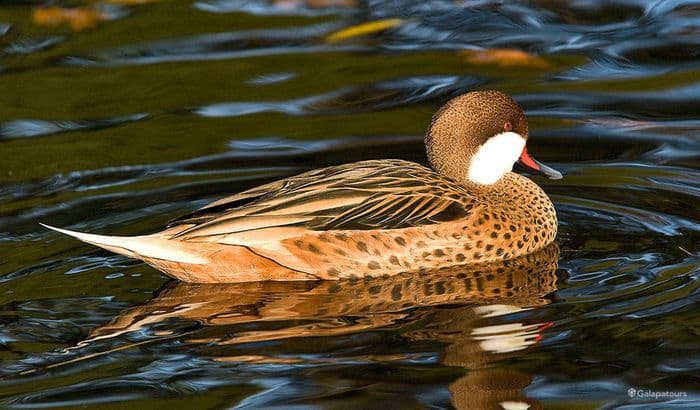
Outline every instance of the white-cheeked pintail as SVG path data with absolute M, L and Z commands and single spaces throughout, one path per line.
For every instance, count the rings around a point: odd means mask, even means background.
M 557 179 L 560 173 L 534 160 L 527 152 L 528 124 L 522 108 L 510 97 L 498 91 L 475 91 L 453 98 L 434 115 L 425 138 L 430 169 L 413 162 L 393 159 L 364 161 L 315 170 L 263 185 L 219 200 L 170 223 L 164 231 L 149 235 L 129 237 L 97 235 L 44 226 L 111 251 L 141 260 L 175 278 L 189 282 L 240 282 L 274 280 L 334 280 L 348 278 L 373 277 L 423 271 L 441 266 L 483 263 L 510 259 L 540 250 L 553 241 L 557 232 L 557 219 L 553 204 L 541 188 L 529 179 L 511 171 L 516 160 L 531 171 Z

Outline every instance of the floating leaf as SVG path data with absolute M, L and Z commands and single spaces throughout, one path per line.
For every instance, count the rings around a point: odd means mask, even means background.
M 38 8 L 33 10 L 32 21 L 36 24 L 44 26 L 56 26 L 64 24 L 68 24 L 74 31 L 79 31 L 96 27 L 100 22 L 108 19 L 108 16 L 103 12 L 95 8 L 86 7 L 70 8 L 64 8 L 55 6 Z
M 513 49 L 499 49 L 467 50 L 463 50 L 457 53 L 468 63 L 473 64 L 493 64 L 504 67 L 516 67 L 549 68 L 549 63 L 543 58 L 529 54 L 521 50 Z
M 368 22 L 352 26 L 333 33 L 325 37 L 325 42 L 332 43 L 343 41 L 351 38 L 375 33 L 387 30 L 401 25 L 405 23 L 403 19 L 393 18 L 391 19 L 386 19 Z

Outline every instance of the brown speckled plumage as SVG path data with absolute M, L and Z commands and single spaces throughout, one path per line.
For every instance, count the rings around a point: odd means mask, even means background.
M 270 280 L 304 280 L 379 277 L 404 273 L 420 273 L 442 266 L 456 266 L 506 260 L 537 251 L 554 241 L 557 230 L 557 220 L 553 205 L 542 189 L 527 178 L 509 171 L 491 186 L 468 181 L 466 174 L 471 158 L 486 140 L 504 130 L 505 123 L 526 140 L 528 136 L 527 121 L 520 106 L 504 94 L 492 91 L 468 93 L 452 100 L 436 113 L 426 136 L 428 158 L 435 171 L 415 163 L 401 160 L 373 160 L 319 169 L 264 185 L 217 201 L 191 214 L 173 221 L 165 232 L 141 237 L 153 249 L 166 248 L 183 256 L 178 260 L 161 257 L 157 252 L 150 254 L 113 242 L 101 244 L 96 235 L 87 239 L 69 231 L 64 232 L 96 245 L 140 259 L 176 278 L 190 282 L 236 282 Z

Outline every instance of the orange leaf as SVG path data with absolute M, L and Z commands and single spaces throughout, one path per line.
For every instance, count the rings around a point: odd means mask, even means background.
M 38 8 L 33 10 L 32 19 L 35 24 L 46 26 L 57 26 L 63 24 L 67 24 L 75 31 L 79 31 L 96 27 L 98 23 L 108 19 L 107 15 L 101 11 L 93 8 L 81 7 L 83 8 L 65 8 L 53 6 L 49 7 Z
M 529 54 L 521 50 L 513 49 L 486 49 L 482 50 L 464 50 L 457 52 L 468 64 L 493 64 L 504 67 L 515 67 L 513 66 L 540 68 L 548 68 L 549 64 L 546 60 L 540 57 Z

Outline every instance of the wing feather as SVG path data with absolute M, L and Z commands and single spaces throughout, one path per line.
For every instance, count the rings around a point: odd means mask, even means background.
M 189 215 L 172 222 L 171 226 L 188 224 L 193 225 L 176 235 L 186 239 L 227 238 L 227 242 L 250 236 L 252 230 L 261 230 L 272 235 L 275 227 L 290 229 L 295 227 L 319 231 L 339 229 L 397 229 L 443 222 L 467 217 L 472 211 L 473 199 L 462 185 L 449 181 L 427 168 L 412 162 L 397 160 L 367 161 L 316 170 L 264 185 L 214 202 Z

